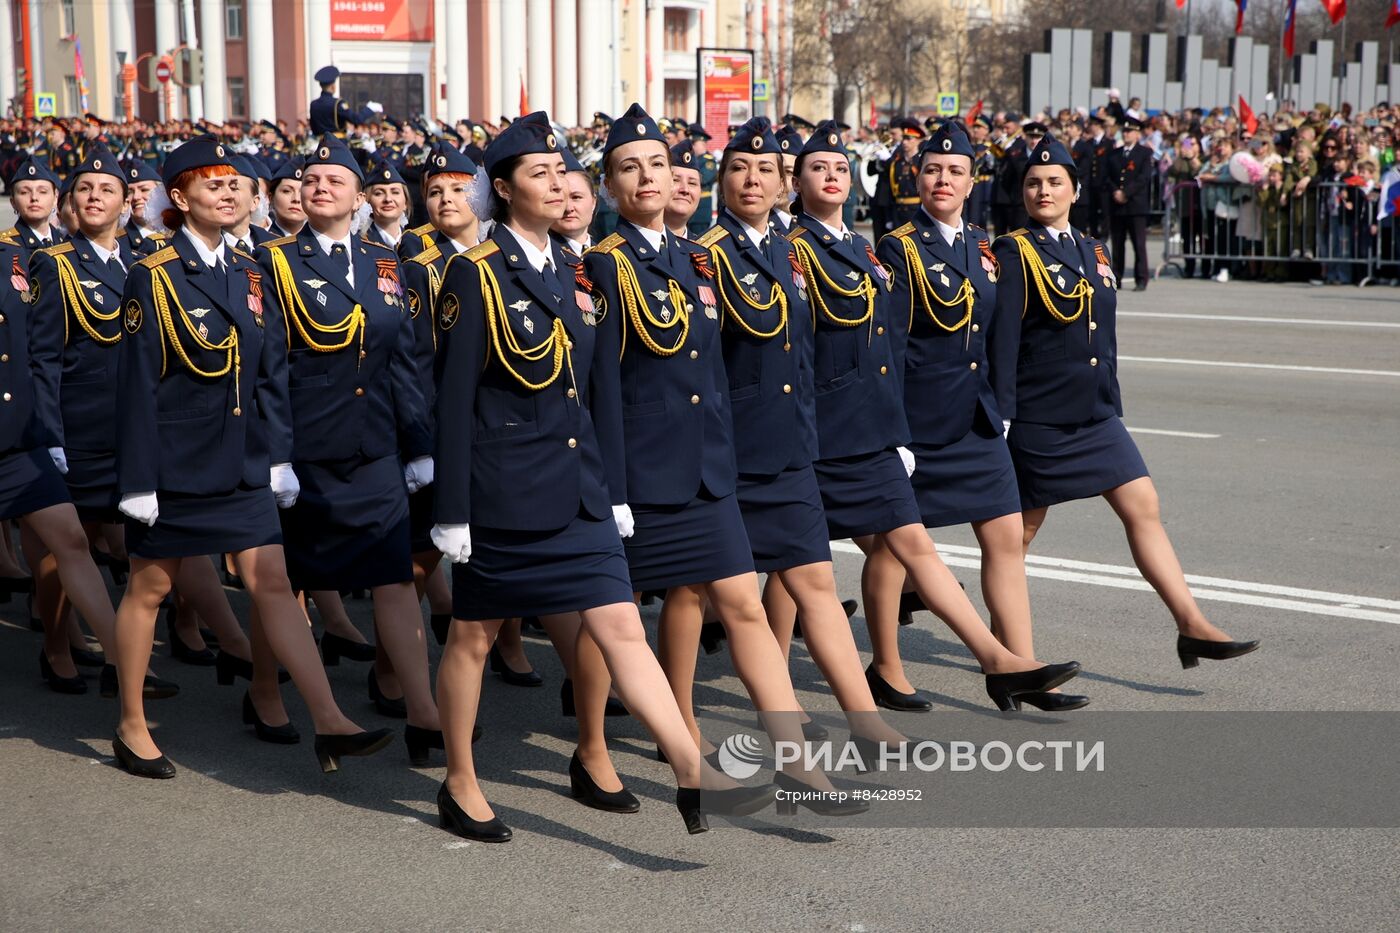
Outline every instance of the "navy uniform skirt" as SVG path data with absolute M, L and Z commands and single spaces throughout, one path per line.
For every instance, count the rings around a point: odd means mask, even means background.
M 28 450 L 12 451 L 0 455 L 0 521 L 30 514 L 51 506 L 72 501 L 68 488 L 49 454 L 42 447 Z
M 831 560 L 830 543 L 821 495 L 814 469 L 811 465 L 796 469 L 790 469 L 774 476 L 739 474 L 736 493 L 752 551 L 754 569 L 762 574 Z
M 930 529 L 987 520 L 1021 512 L 1022 508 L 1016 472 L 1010 451 L 999 426 L 993 426 L 979 409 L 972 428 L 962 438 L 945 445 L 911 445 L 910 450 L 915 455 L 916 469 L 911 479 L 923 525 Z
M 563 529 L 550 531 L 520 531 L 471 526 L 472 551 L 468 563 L 452 565 L 453 618 L 469 621 L 487 621 L 523 616 L 536 616 L 578 611 L 633 601 L 633 592 L 626 555 L 613 518 L 600 520 L 579 516 Z
M 435 484 L 430 484 L 409 495 L 409 516 L 410 524 L 411 554 L 417 554 L 436 551 L 436 547 L 431 540 L 430 532 L 434 524 Z
M 896 450 L 882 450 L 870 454 L 817 461 L 814 466 L 825 514 L 828 537 L 834 540 L 881 533 L 920 522 L 920 515 L 905 468 Z
M 733 494 L 717 499 L 703 491 L 684 506 L 634 506 L 632 510 L 635 526 L 634 535 L 624 541 L 632 589 L 638 592 L 705 583 L 753 572 L 754 560 L 737 497 Z
M 158 492 L 158 517 L 154 527 L 125 518 L 125 540 L 130 556 L 147 559 L 170 559 L 236 552 L 260 546 L 282 544 L 282 534 L 274 495 L 269 486 L 253 487 L 242 486 L 230 492 L 218 495 L 199 495 Z
M 1076 427 L 1013 422 L 1008 439 L 1019 485 L 1022 509 L 1040 508 L 1072 500 L 1093 497 L 1131 481 L 1149 475 L 1145 462 L 1120 418 L 1113 417 Z
M 115 451 L 92 452 L 65 450 L 69 471 L 64 477 L 72 500 L 82 522 L 121 523 L 124 519 L 117 507 L 118 502 Z
M 293 465 L 301 488 L 296 504 L 282 513 L 288 571 L 293 587 L 306 590 L 337 590 L 360 589 L 413 581 L 408 496 L 402 466 L 396 455 L 370 460 L 359 458 L 341 461 L 298 462 Z

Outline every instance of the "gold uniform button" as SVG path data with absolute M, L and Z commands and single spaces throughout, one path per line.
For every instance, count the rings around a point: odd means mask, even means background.
M 6 317 L 2 314 L 0 314 L 0 323 L 3 323 Z
M 792 390 L 791 386 L 788 384 L 783 385 L 783 392 L 786 394 L 791 394 Z
M 569 388 L 566 393 L 566 396 L 571 399 L 575 398 L 577 394 L 575 388 Z
M 572 340 L 566 341 L 566 347 L 571 350 L 574 348 L 574 344 Z
M 877 328 L 877 335 L 882 335 L 885 333 L 885 329 L 882 325 Z
M 569 448 L 577 448 L 577 440 L 574 438 L 569 438 L 567 443 Z
M 699 404 L 701 398 L 697 395 L 692 395 L 690 400 L 693 405 Z
M 970 365 L 970 369 L 974 371 L 978 369 L 978 364 L 975 360 Z
M 1089 329 L 1092 331 L 1096 330 L 1098 326 L 1097 322 L 1089 322 Z
M 881 366 L 880 371 L 880 375 L 886 375 L 888 371 L 887 366 Z
M 973 323 L 970 330 L 974 333 L 980 332 L 980 325 Z
M 699 355 L 697 350 L 693 350 L 689 352 L 689 356 L 692 360 L 697 359 Z
M 359 359 L 364 360 L 367 356 L 366 351 L 360 350 L 359 353 Z
M 0 363 L 8 363 L 10 358 L 8 354 L 0 354 Z
M 3 395 L 3 400 L 7 402 L 12 401 L 12 394 L 6 391 Z
M 1091 366 L 1097 366 L 1098 362 L 1097 358 L 1094 357 L 1089 360 Z
M 361 387 L 357 387 L 353 393 L 357 396 L 364 396 L 364 389 Z

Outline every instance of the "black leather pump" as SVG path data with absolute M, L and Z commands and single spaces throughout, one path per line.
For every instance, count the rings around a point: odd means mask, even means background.
M 119 735 L 114 737 L 113 744 L 114 754 L 117 762 L 122 769 L 135 776 L 154 779 L 170 779 L 175 777 L 177 772 L 172 763 L 163 755 L 153 759 L 140 758 L 128 747 Z
M 770 786 L 747 787 L 746 785 L 722 790 L 706 790 L 702 792 L 699 788 L 677 787 L 676 805 L 689 834 L 705 833 L 708 829 L 707 814 L 735 816 L 749 815 L 763 809 L 774 797 Z
M 932 699 L 917 691 L 906 694 L 897 690 L 877 673 L 873 663 L 866 670 L 866 678 L 877 706 L 897 711 L 927 711 L 932 709 Z
M 513 836 L 512 830 L 497 817 L 484 821 L 473 820 L 454 799 L 444 783 L 438 791 L 437 800 L 441 828 L 467 839 L 489 843 L 507 843 Z
M 394 736 L 393 730 L 380 729 L 347 735 L 333 734 L 316 734 L 314 744 L 314 750 L 324 774 L 338 771 L 340 757 L 349 756 L 369 756 L 381 750 L 391 743 Z
M 321 638 L 320 647 L 324 666 L 337 666 L 342 657 L 349 660 L 363 663 L 375 660 L 376 653 L 374 644 L 357 642 L 326 631 Z
M 509 666 L 495 644 L 489 650 L 489 662 L 491 671 L 498 674 L 506 684 L 519 687 L 537 687 L 542 686 L 543 680 L 540 674 L 532 669 L 525 672 L 516 671 Z
M 1079 662 L 1067 662 L 1059 664 L 1050 664 L 1031 671 L 985 675 L 986 691 L 1000 711 L 1007 712 L 1017 709 L 1017 697 L 1030 693 L 1037 693 L 1051 690 L 1076 676 L 1080 670 Z
M 1201 659 L 1214 660 L 1226 660 L 1236 658 L 1257 650 L 1261 642 L 1257 640 L 1243 642 L 1231 641 L 1214 641 L 1195 638 L 1179 634 L 1177 641 L 1177 653 L 1184 669 L 1196 667 Z
M 58 675 L 51 666 L 42 648 L 39 657 L 39 665 L 41 678 L 45 680 L 54 692 L 67 695 L 81 695 L 87 693 L 87 685 L 81 676 L 67 677 Z
M 624 787 L 619 791 L 613 792 L 603 791 L 592 778 L 581 761 L 576 750 L 570 760 L 569 769 L 571 796 L 587 806 L 604 811 L 618 813 L 635 813 L 641 808 L 637 798 Z
M 249 694 L 245 692 L 242 703 L 242 720 L 245 724 L 254 726 L 256 735 L 259 740 L 270 743 L 287 745 L 300 743 L 300 737 L 298 730 L 290 722 L 276 726 L 272 726 L 263 722 L 258 714 Z

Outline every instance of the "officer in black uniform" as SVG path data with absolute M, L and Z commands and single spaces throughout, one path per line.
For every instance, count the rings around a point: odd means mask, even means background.
M 34 155 L 21 164 L 9 184 L 11 204 L 17 215 L 16 225 L 2 233 L 27 252 L 52 245 L 66 239 L 68 233 L 59 227 L 50 227 L 49 220 L 57 205 L 60 180 L 48 167 L 46 162 Z
M 1111 190 L 1110 210 L 1114 275 L 1121 281 L 1125 263 L 1125 249 L 1127 238 L 1131 235 L 1135 260 L 1134 271 L 1135 291 L 1145 291 L 1150 277 L 1150 267 L 1147 252 L 1147 222 L 1150 211 L 1151 182 L 1156 169 L 1155 154 L 1151 147 L 1141 142 L 1142 122 L 1134 116 L 1125 116 L 1122 129 L 1123 145 L 1113 152 L 1108 165 Z
M 321 94 L 309 105 L 309 131 L 314 138 L 329 134 L 344 139 L 347 124 L 368 122 L 374 112 L 372 108 L 366 107 L 357 111 L 347 102 L 335 95 L 336 84 L 340 75 L 340 70 L 331 64 L 315 72 L 314 79 L 321 87 Z
M 260 141 L 256 157 L 261 159 L 271 174 L 276 174 L 290 157 L 286 139 L 278 126 L 270 120 L 264 119 L 259 122 Z

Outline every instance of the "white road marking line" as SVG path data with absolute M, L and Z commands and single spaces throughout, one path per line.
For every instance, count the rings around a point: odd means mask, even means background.
M 1127 426 L 1127 430 L 1133 433 L 1197 439 L 1217 439 L 1222 436 L 1217 434 L 1146 428 Z
M 1117 317 L 1137 317 L 1232 322 L 1241 322 L 1338 327 L 1363 327 L 1393 329 L 1400 329 L 1400 322 L 1356 321 L 1348 321 L 1317 319 L 1302 319 L 1237 315 L 1196 314 L 1165 312 L 1117 311 Z
M 1188 359 L 1152 357 L 1118 356 L 1119 361 L 1211 367 L 1251 369 L 1348 375 L 1392 377 L 1400 378 L 1400 371 L 1395 371 L 1297 365 L 1255 363 L 1239 361 L 1196 360 Z
M 1400 601 L 1269 584 L 1187 574 L 1187 580 L 1198 599 L 1251 605 L 1268 608 L 1400 625 Z M 1134 567 L 1031 555 L 1027 559 L 1027 576 L 1122 589 L 1150 591 L 1151 587 Z M 978 548 L 939 543 L 937 547 L 945 563 L 952 568 L 980 569 L 980 552 Z M 835 552 L 860 554 L 860 549 L 850 542 L 838 541 L 831 544 Z

